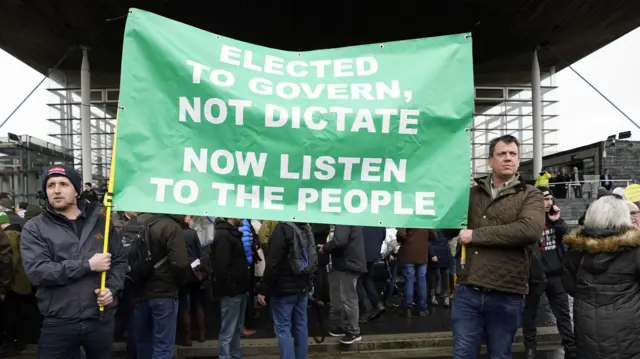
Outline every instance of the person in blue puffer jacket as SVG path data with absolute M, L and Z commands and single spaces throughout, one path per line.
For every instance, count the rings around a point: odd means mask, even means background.
M 246 219 L 242 219 L 242 226 L 238 229 L 242 234 L 242 241 L 247 261 L 250 265 L 253 264 L 253 241 L 252 228 L 250 222 Z
M 249 282 L 249 289 L 248 293 L 249 299 L 248 304 L 246 307 L 242 332 L 242 336 L 253 336 L 256 332 L 254 323 L 255 311 L 254 303 L 255 299 L 255 262 L 261 260 L 257 254 L 257 235 L 249 219 L 243 219 L 241 224 L 243 225 L 237 229 L 242 233 L 242 243 L 246 258 L 249 265 L 249 271 L 250 275 Z M 255 256 L 256 261 L 253 260 Z

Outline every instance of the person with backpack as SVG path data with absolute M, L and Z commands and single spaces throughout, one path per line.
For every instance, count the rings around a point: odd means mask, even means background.
M 211 250 L 211 257 L 212 273 L 214 281 L 214 295 L 220 299 L 220 305 L 221 315 L 218 341 L 219 349 L 219 359 L 241 358 L 240 338 L 245 319 L 245 314 L 248 298 L 248 293 L 251 289 L 250 284 L 250 266 L 253 259 L 251 250 L 246 250 L 248 239 L 244 233 L 238 229 L 243 226 L 243 220 L 239 218 L 224 218 L 218 217 L 215 221 L 215 238 Z
M 268 295 L 277 340 L 280 352 L 280 359 L 307 359 L 308 353 L 307 306 L 312 280 L 312 275 L 318 267 L 318 257 L 315 244 L 314 235 L 309 224 L 305 223 L 279 222 L 274 228 L 270 241 L 270 248 L 266 263 L 266 268 L 259 290 L 258 302 L 265 307 Z
M 130 270 L 127 274 L 128 285 L 132 286 L 133 318 L 133 328 L 137 359 L 171 359 L 174 353 L 177 325 L 179 288 L 185 281 L 190 270 L 183 230 L 188 228 L 184 215 L 175 215 L 140 213 L 124 226 L 122 232 L 125 242 L 128 242 L 128 257 Z
M 5 335 L 4 342 L 0 350 L 0 358 L 10 357 L 23 350 L 26 346 L 28 337 L 25 323 L 28 317 L 29 305 L 32 302 L 31 297 L 32 287 L 24 270 L 20 254 L 20 247 L 21 229 L 19 225 L 10 223 L 10 220 L 6 213 L 0 211 L 0 227 L 4 232 L 6 238 L 11 247 L 12 271 L 10 286 L 7 291 L 4 306 L 8 309 L 4 315 L 5 321 L 4 320 Z
M 127 261 L 122 242 L 112 225 L 108 242 L 108 253 L 103 253 L 105 221 L 98 204 L 79 200 L 82 184 L 81 177 L 71 166 L 53 165 L 43 173 L 42 189 L 47 199 L 43 213 L 28 221 L 21 231 L 20 251 L 26 275 L 37 289 L 36 297 L 40 311 L 44 318 L 38 344 L 38 359 L 77 357 L 82 346 L 88 359 L 111 358 L 114 323 L 114 300 L 123 288 L 127 269 Z M 107 272 L 105 289 L 100 291 L 102 272 Z

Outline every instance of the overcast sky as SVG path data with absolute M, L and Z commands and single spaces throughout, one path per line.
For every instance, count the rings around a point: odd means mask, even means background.
M 549 122 L 547 128 L 558 128 L 558 150 L 565 150 L 603 140 L 609 135 L 628 130 L 633 130 L 633 139 L 640 140 L 640 131 L 578 77 L 568 69 L 557 73 L 555 83 L 559 87 L 552 96 L 560 102 L 544 112 L 560 116 Z M 635 122 L 640 124 L 640 102 L 639 98 L 640 62 L 640 28 L 639 28 L 578 62 L 572 66 L 631 117 Z M 0 122 L 4 120 L 15 107 L 43 77 L 43 76 L 0 49 Z M 6 136 L 7 131 L 18 134 L 29 134 L 45 140 L 54 141 L 47 136 L 55 130 L 46 120 L 49 116 L 49 109 L 45 104 L 51 100 L 46 90 L 49 85 L 48 79 L 43 84 L 5 126 L 0 129 L 0 136 Z

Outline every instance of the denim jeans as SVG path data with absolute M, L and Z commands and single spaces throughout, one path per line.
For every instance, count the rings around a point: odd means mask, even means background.
M 454 340 L 454 359 L 477 359 L 482 341 L 486 337 L 488 354 L 491 359 L 510 359 L 512 355 L 512 344 L 519 325 L 523 307 L 523 296 L 496 291 L 485 291 L 469 285 L 457 285 L 451 311 L 451 317 Z
M 178 302 L 177 298 L 156 298 L 144 300 L 135 303 L 133 311 L 133 326 L 137 356 L 137 359 L 171 359 L 174 353 L 177 322 L 178 306 Z
M 45 319 L 42 326 L 38 346 L 38 351 L 37 355 L 38 359 L 80 359 L 80 347 L 84 348 L 87 359 L 108 359 L 112 357 L 112 349 L 114 326 L 114 320 L 112 316 L 107 319 L 101 320 L 95 319 L 72 323 L 63 322 L 53 319 Z
M 419 310 L 422 312 L 428 310 L 427 299 L 427 264 L 404 264 L 404 302 L 403 304 L 404 308 L 409 309 L 412 307 L 414 296 L 414 287 L 416 276 L 417 276 L 419 303 Z
M 281 359 L 306 359 L 308 355 L 308 339 L 307 310 L 308 296 L 305 292 L 304 294 L 278 297 L 271 297 L 270 302 L 274 326 L 274 330 L 278 343 Z M 292 331 L 293 333 L 293 342 L 292 339 Z
M 220 299 L 221 315 L 221 326 L 218 339 L 219 351 L 219 359 L 230 359 L 228 358 L 238 359 L 242 357 L 241 350 L 240 341 L 242 329 L 244 325 L 246 308 L 248 296 L 246 293 L 230 297 L 223 297 Z

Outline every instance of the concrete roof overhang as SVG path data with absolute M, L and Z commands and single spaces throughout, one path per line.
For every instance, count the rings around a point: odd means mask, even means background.
M 55 65 L 69 49 L 82 45 L 91 47 L 92 86 L 100 86 L 94 80 L 99 77 L 104 86 L 118 86 L 122 40 L 127 8 L 137 7 L 222 35 L 243 41 L 280 49 L 299 51 L 406 39 L 472 31 L 474 39 L 474 56 L 476 85 L 491 85 L 528 83 L 530 79 L 532 52 L 539 47 L 540 66 L 543 70 L 555 65 L 557 71 L 606 45 L 640 25 L 640 0 L 456 0 L 432 1 L 402 0 L 376 3 L 363 0 L 311 2 L 291 0 L 283 1 L 238 0 L 226 1 L 162 0 L 74 0 L 56 1 L 34 0 L 5 0 L 0 2 L 0 47 L 43 74 Z M 59 67 L 65 73 L 79 73 L 81 61 L 80 51 L 74 51 Z

